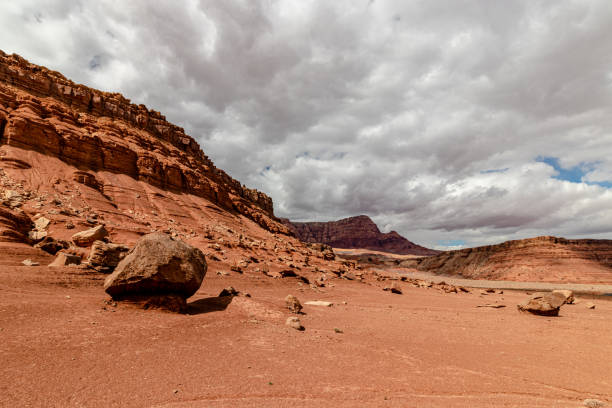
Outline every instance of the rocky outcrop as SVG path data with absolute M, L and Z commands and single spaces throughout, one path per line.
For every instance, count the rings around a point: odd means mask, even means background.
M 602 240 L 588 239 L 572 240 L 549 236 L 509 241 L 501 244 L 444 252 L 436 256 L 418 259 L 416 265 L 417 270 L 447 275 L 460 275 L 468 278 L 481 279 L 527 281 L 612 283 L 612 240 Z
M 104 290 L 116 300 L 167 296 L 185 299 L 193 295 L 199 288 L 205 276 L 207 269 L 207 264 L 203 253 L 198 249 L 178 240 L 174 240 L 166 234 L 160 233 L 153 233 L 145 236 L 138 241 L 136 245 L 119 264 L 115 270 L 105 281 Z
M 184 133 L 183 129 L 168 122 L 163 115 L 142 105 L 135 105 L 119 94 L 99 91 L 74 83 L 58 73 L 30 63 L 16 54 L 7 55 L 0 50 L 0 144 L 33 151 L 55 157 L 80 169 L 73 176 L 75 181 L 105 192 L 105 188 L 90 171 L 97 172 L 104 171 L 128 176 L 168 191 L 191 194 L 208 199 L 223 209 L 244 215 L 270 231 L 288 234 L 288 229 L 274 219 L 272 200 L 265 194 L 245 187 L 216 167 L 202 151 L 194 139 Z M 18 159 L 15 163 L 24 163 Z
M 0 205 L 0 242 L 28 242 L 28 234 L 32 226 L 32 222 L 30 218 L 20 210 L 15 210 L 4 207 Z
M 323 243 L 336 248 L 358 248 L 399 254 L 432 255 L 440 252 L 420 246 L 411 242 L 394 231 L 387 233 L 381 233 L 376 224 L 367 216 L 362 215 L 337 221 L 323 222 L 292 222 L 286 219 L 282 220 L 300 240 L 310 243 Z

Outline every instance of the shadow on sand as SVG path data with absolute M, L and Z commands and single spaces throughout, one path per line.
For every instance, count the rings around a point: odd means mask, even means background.
M 219 311 L 224 311 L 232 301 L 233 296 L 224 296 L 220 297 L 210 297 L 197 300 L 192 302 L 187 305 L 187 309 L 186 314 L 195 315 Z

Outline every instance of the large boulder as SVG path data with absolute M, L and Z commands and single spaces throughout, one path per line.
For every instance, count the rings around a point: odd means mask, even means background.
M 141 238 L 118 265 L 113 273 L 105 279 L 104 289 L 115 300 L 143 299 L 157 297 L 178 297 L 184 300 L 194 294 L 199 288 L 206 274 L 207 266 L 204 254 L 200 250 L 189 245 L 182 241 L 173 239 L 169 235 L 161 233 L 152 233 Z
M 90 253 L 87 260 L 90 266 L 102 272 L 108 273 L 112 272 L 126 255 L 129 250 L 129 247 L 119 244 L 108 243 L 101 241 L 95 241 L 92 245 Z
M 100 241 L 107 237 L 109 234 L 103 225 L 99 225 L 99 226 L 83 231 L 77 233 L 72 236 L 72 240 L 75 245 L 82 247 L 87 247 L 91 245 L 96 241 L 100 240 Z
M 524 302 L 516 306 L 520 311 L 527 312 L 538 315 L 551 316 L 558 316 L 560 308 L 566 302 L 566 298 L 563 294 L 554 292 L 539 292 L 534 294 Z

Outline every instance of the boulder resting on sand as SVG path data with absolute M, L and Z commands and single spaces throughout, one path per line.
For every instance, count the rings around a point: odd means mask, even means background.
M 102 240 L 109 235 L 108 232 L 103 225 L 98 225 L 100 226 L 83 231 L 77 233 L 72 236 L 72 240 L 74 244 L 81 247 L 85 247 L 89 246 L 98 240 Z
M 186 307 L 185 299 L 193 295 L 199 288 L 206 274 L 207 266 L 204 254 L 200 250 L 189 245 L 182 241 L 173 239 L 169 235 L 161 233 L 154 233 L 143 236 L 119 263 L 114 272 L 105 279 L 104 289 L 114 300 L 145 300 L 149 298 L 169 297 L 181 299 Z M 181 311 L 184 307 L 173 307 L 172 310 Z
M 560 307 L 567 301 L 565 295 L 557 292 L 539 292 L 534 294 L 524 302 L 516 306 L 520 311 L 527 312 L 538 315 L 549 316 L 558 316 Z

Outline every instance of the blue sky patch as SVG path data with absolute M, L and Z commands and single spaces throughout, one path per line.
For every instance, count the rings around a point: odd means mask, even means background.
M 559 163 L 559 159 L 554 157 L 538 156 L 536 162 L 544 163 L 554 168 L 557 173 L 553 178 L 560 180 L 568 181 L 574 183 L 582 183 L 584 176 L 595 169 L 598 163 L 596 162 L 583 162 L 576 166 L 569 168 L 563 168 Z M 594 182 L 583 181 L 589 185 L 597 185 L 608 188 L 612 188 L 612 181 Z
M 437 245 L 449 247 L 462 246 L 463 246 L 467 243 L 463 240 L 459 239 L 451 239 L 447 240 L 441 240 L 437 242 Z

